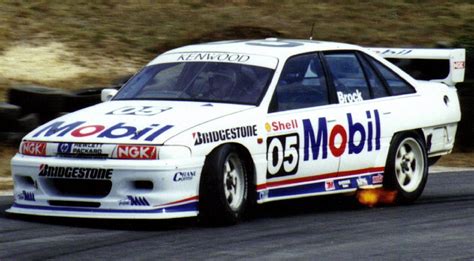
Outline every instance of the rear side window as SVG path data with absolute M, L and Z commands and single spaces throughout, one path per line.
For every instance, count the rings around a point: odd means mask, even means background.
M 355 53 L 325 53 L 324 56 L 329 70 L 331 74 L 334 86 L 335 86 L 339 103 L 349 103 L 363 101 L 371 98 L 369 88 L 362 68 Z
M 416 92 L 414 88 L 411 86 L 399 76 L 397 75 L 392 71 L 384 65 L 377 61 L 373 59 L 370 59 L 371 62 L 376 68 L 380 73 L 387 83 L 391 91 L 392 95 L 400 95 L 414 93 Z
M 389 94 L 383 83 L 372 67 L 373 66 L 370 66 L 366 60 L 366 55 L 363 55 L 364 58 L 360 60 L 363 66 L 366 73 L 367 79 L 369 83 L 371 90 L 372 90 L 373 98 L 379 98 L 389 96 Z

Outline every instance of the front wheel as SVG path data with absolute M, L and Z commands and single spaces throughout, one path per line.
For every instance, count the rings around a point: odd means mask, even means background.
M 199 202 L 200 220 L 206 224 L 217 225 L 229 225 L 237 223 L 242 217 L 246 208 L 249 188 L 248 173 L 246 166 L 238 152 L 232 145 L 223 145 L 211 153 L 206 159 L 201 177 Z
M 401 133 L 395 135 L 392 141 L 389 152 L 386 165 L 384 179 L 384 187 L 396 190 L 397 194 L 396 201 L 402 204 L 411 203 L 417 199 L 421 194 L 427 181 L 428 169 L 428 165 L 427 154 L 424 141 L 417 134 L 407 133 Z

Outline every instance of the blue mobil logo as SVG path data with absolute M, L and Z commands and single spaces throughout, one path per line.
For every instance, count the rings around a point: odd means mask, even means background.
M 358 122 L 354 121 L 351 113 L 347 113 L 348 130 L 339 124 L 335 125 L 329 130 L 327 126 L 327 121 L 325 117 L 320 117 L 316 122 L 309 119 L 303 119 L 304 139 L 304 161 L 322 159 L 328 158 L 328 148 L 330 153 L 335 157 L 339 157 L 348 151 L 348 154 L 359 154 L 364 150 L 369 151 L 380 150 L 381 126 L 379 113 L 377 109 L 372 111 L 366 111 L 366 120 L 362 122 Z M 359 141 L 354 140 L 356 136 L 360 137 Z M 338 137 L 340 143 L 335 141 Z
M 174 126 L 170 125 L 152 124 L 149 126 L 141 129 L 131 126 L 124 122 L 121 122 L 109 127 L 99 124 L 88 124 L 84 121 L 78 121 L 70 123 L 66 123 L 63 121 L 57 121 L 48 125 L 35 133 L 33 137 L 43 136 L 44 137 L 63 137 L 67 135 L 79 138 L 92 137 L 108 139 L 125 138 L 127 137 L 132 140 L 137 140 L 152 141 L 166 131 L 172 128 Z M 65 146 L 62 149 L 66 150 L 71 148 Z

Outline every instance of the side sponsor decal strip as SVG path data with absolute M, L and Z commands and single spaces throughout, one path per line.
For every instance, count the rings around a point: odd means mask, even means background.
M 375 174 L 363 175 L 361 176 L 343 177 L 334 180 L 326 181 L 321 181 L 313 183 L 299 185 L 288 187 L 277 188 L 266 191 L 266 198 L 273 198 L 293 196 L 307 194 L 312 194 L 314 195 L 332 191 L 340 191 L 357 189 L 360 186 L 381 186 L 381 177 L 383 177 L 381 173 L 373 173 Z
M 329 173 L 325 174 L 312 176 L 293 179 L 285 180 L 281 181 L 269 182 L 263 184 L 257 185 L 257 190 L 288 185 L 296 185 L 300 183 L 304 183 L 308 182 L 321 180 L 333 178 L 343 178 L 348 176 L 365 174 L 372 173 L 383 173 L 385 167 L 378 167 L 374 168 L 370 168 L 340 172 Z

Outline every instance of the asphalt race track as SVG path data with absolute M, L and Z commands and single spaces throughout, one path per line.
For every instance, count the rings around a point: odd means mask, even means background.
M 258 259 L 355 260 L 363 259 L 374 260 L 474 260 L 474 172 L 464 172 L 438 173 L 430 175 L 424 194 L 415 204 L 409 206 L 368 208 L 359 206 L 348 197 L 317 198 L 277 203 L 260 207 L 252 219 L 233 227 L 208 228 L 199 226 L 194 219 L 167 221 L 116 221 L 45 218 L 6 217 L 4 210 L 12 203 L 12 197 L 0 197 L 0 260 L 37 260 L 49 259 L 72 260 L 135 259 L 190 259 L 194 260 L 209 259 Z

